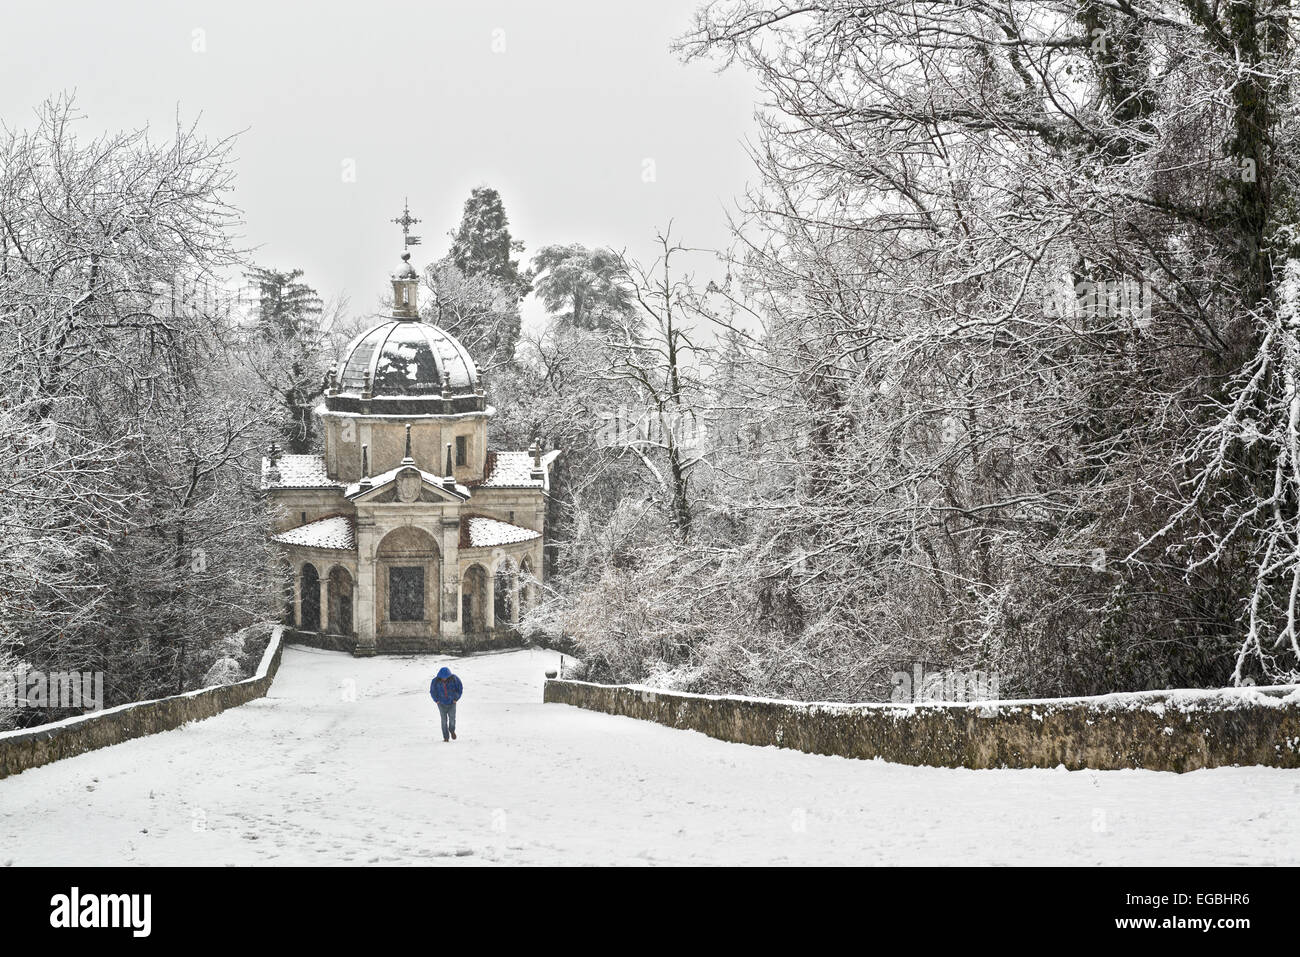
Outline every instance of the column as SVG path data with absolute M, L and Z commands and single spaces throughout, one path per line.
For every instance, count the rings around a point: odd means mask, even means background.
M 291 572 L 293 593 L 293 625 L 295 629 L 301 629 L 302 625 L 302 576 L 301 565 L 293 567 Z
M 521 608 L 520 604 L 521 594 L 521 576 L 520 565 L 516 564 L 514 568 L 511 585 L 513 594 L 513 598 L 511 606 L 511 613 L 512 619 L 511 624 L 517 628 L 521 615 Z
M 357 564 L 354 585 L 353 610 L 356 639 L 353 654 L 357 656 L 373 656 L 376 652 L 376 576 L 374 555 L 376 546 L 376 535 L 373 523 L 358 516 L 357 527 Z
M 328 579 L 328 572 L 320 577 L 319 582 L 320 605 L 319 624 L 321 633 L 324 634 L 328 631 L 329 620 Z
M 440 571 L 443 579 L 441 583 L 439 633 L 441 637 L 458 638 L 463 632 L 461 617 L 461 577 L 459 573 L 459 509 L 453 506 L 444 510 L 439 524 L 441 535 L 440 545 L 441 553 Z

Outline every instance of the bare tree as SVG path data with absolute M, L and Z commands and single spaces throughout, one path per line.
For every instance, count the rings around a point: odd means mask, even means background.
M 0 502 L 0 642 L 37 667 L 105 671 L 108 698 L 115 703 L 184 686 L 188 650 L 265 612 L 265 574 L 257 559 L 261 531 L 251 513 L 258 413 L 228 383 L 247 372 L 229 353 L 231 314 L 223 281 L 243 265 L 232 237 L 239 216 L 227 199 L 232 185 L 228 140 L 210 141 L 181 124 L 161 143 L 145 129 L 82 141 L 75 134 L 77 115 L 69 98 L 45 103 L 30 131 L 6 130 L 0 144 L 0 369 L 6 384 L 0 419 L 4 437 Z

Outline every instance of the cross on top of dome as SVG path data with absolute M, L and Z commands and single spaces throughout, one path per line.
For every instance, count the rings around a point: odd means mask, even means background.
M 418 273 L 410 262 L 410 252 L 404 250 L 401 257 L 403 265 L 393 274 L 394 311 L 393 316 L 397 320 L 412 321 L 419 321 L 417 297 L 418 285 Z M 391 221 L 402 227 L 404 248 L 421 243 L 421 237 L 410 234 L 410 227 L 422 221 L 411 215 L 409 208 L 409 200 L 404 198 L 404 207 L 402 215 Z
M 404 246 L 418 245 L 421 241 L 421 237 L 417 236 L 412 236 L 409 231 L 411 226 L 421 222 L 421 220 L 411 216 L 409 208 L 409 199 L 404 197 L 404 206 L 403 215 L 390 221 L 402 227 L 404 239 Z
M 359 335 L 346 347 L 330 375 L 325 404 L 330 411 L 375 414 L 457 415 L 486 409 L 485 392 L 476 366 L 468 351 L 451 333 L 432 323 L 421 321 L 417 296 L 421 276 L 411 262 L 410 252 L 403 252 L 401 266 L 392 274 L 393 312 Z M 392 221 L 401 226 L 408 243 L 419 238 L 409 236 L 410 225 L 419 222 L 405 206 L 402 216 Z

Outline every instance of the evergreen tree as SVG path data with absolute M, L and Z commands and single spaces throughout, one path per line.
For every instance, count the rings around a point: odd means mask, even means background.
M 258 294 L 258 319 L 266 336 L 277 334 L 297 335 L 305 331 L 314 331 L 323 310 L 323 302 L 313 288 L 300 281 L 304 274 L 300 268 L 286 272 L 255 266 L 246 275 L 246 279 Z
M 533 259 L 532 277 L 538 294 L 549 312 L 557 317 L 561 325 L 577 329 L 605 330 L 622 324 L 632 313 L 632 299 L 619 255 L 609 248 L 589 249 L 583 245 L 575 243 L 570 245 L 552 245 L 541 248 Z
M 520 272 L 518 259 L 512 259 L 510 254 L 522 252 L 524 243 L 511 237 L 502 199 L 494 188 L 477 187 L 466 202 L 459 229 L 450 234 L 453 242 L 447 256 L 428 268 L 425 279 L 430 293 L 425 317 L 455 334 L 470 350 L 481 369 L 490 369 L 513 364 L 521 326 L 519 302 L 531 289 L 527 277 Z
M 324 321 L 325 306 L 315 289 L 301 281 L 304 274 L 299 268 L 287 271 L 255 266 L 245 276 L 257 296 L 254 317 L 257 335 L 248 347 L 251 365 L 282 409 L 280 432 L 287 452 L 301 454 L 315 451 L 316 442 L 313 406 L 324 392 L 326 368 L 333 351 L 324 329 L 330 324 Z
M 476 187 L 464 205 L 462 220 L 457 230 L 452 234 L 453 244 L 448 258 L 466 276 L 485 276 L 495 281 L 519 298 L 531 291 L 530 284 L 520 272 L 518 259 L 511 259 L 512 253 L 521 253 L 524 248 L 522 241 L 513 239 L 508 228 L 508 219 L 499 192 L 489 187 Z

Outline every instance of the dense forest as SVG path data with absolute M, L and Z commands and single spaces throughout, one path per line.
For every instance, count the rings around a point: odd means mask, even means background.
M 526 251 L 495 189 L 475 189 L 440 258 L 424 266 L 423 316 L 459 336 L 486 374 L 497 448 L 524 448 L 535 436 L 563 451 L 551 496 L 545 601 L 522 624 L 526 637 L 573 650 L 592 680 L 633 680 L 686 690 L 836 700 L 888 698 L 891 674 L 916 662 L 997 675 L 1004 697 L 1300 679 L 1300 393 L 1300 237 L 1296 204 L 1296 23 L 1286 4 L 1267 2 L 826 2 L 801 5 L 725 0 L 704 7 L 676 54 L 753 76 L 763 92 L 750 188 L 738 201 L 731 248 L 703 253 L 664 224 L 654 260 L 637 262 L 598 236 Z M 320 447 L 313 415 L 331 359 L 366 317 L 315 292 L 322 278 L 256 262 L 239 244 L 231 144 L 182 125 L 161 145 L 141 131 L 81 140 L 74 104 L 54 98 L 30 127 L 0 134 L 0 666 L 105 672 L 107 705 L 235 678 L 256 661 L 264 623 L 279 614 L 256 469 L 269 442 L 303 453 Z M 526 296 L 545 307 L 541 326 L 520 321 Z
M 841 699 L 884 697 L 890 676 L 913 661 L 998 675 L 1002 694 L 1048 695 L 1295 679 L 1300 676 L 1297 397 L 1294 20 L 1282 3 L 812 3 L 797 7 L 745 1 L 709 4 L 677 48 L 682 55 L 752 72 L 766 94 L 754 185 L 742 203 L 725 280 L 702 290 L 663 277 L 667 259 L 632 281 L 637 316 L 583 379 L 623 390 L 656 415 L 717 423 L 706 443 L 639 442 L 608 487 L 574 490 L 574 535 L 552 621 L 577 637 L 592 674 L 698 690 Z M 569 455 L 568 468 L 591 484 L 599 472 Z

